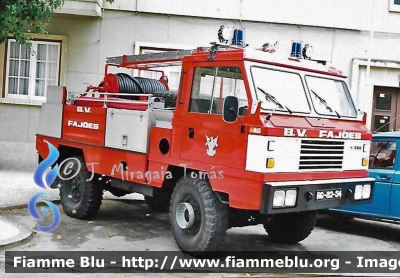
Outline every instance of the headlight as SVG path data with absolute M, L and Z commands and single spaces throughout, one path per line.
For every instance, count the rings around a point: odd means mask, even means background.
M 286 193 L 285 202 L 285 206 L 294 206 L 296 204 L 297 190 L 287 190 Z
M 289 189 L 287 190 L 278 190 L 274 192 L 273 205 L 274 208 L 285 207 L 292 207 L 296 205 L 297 194 L 297 190 L 295 189 Z
M 363 186 L 363 190 L 362 197 L 364 199 L 369 199 L 371 194 L 371 186 L 370 184 L 366 184 Z
M 370 184 L 366 184 L 364 185 L 356 185 L 354 195 L 354 200 L 360 200 L 369 199 L 371 195 L 371 186 Z
M 281 190 L 277 191 L 275 191 L 273 201 L 273 207 L 282 207 L 284 205 L 285 197 L 285 191 Z
M 355 189 L 354 198 L 356 200 L 360 200 L 362 198 L 363 186 L 361 185 L 356 185 Z

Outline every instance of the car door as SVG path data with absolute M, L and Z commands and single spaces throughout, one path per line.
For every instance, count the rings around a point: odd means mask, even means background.
M 395 163 L 396 169 L 395 174 L 394 172 L 394 177 L 391 189 L 390 200 L 390 214 L 391 216 L 396 218 L 400 218 L 400 170 L 399 172 L 400 159 L 396 158 L 397 162 Z
M 247 136 L 242 125 L 245 119 L 248 103 L 245 85 L 242 75 L 243 70 L 239 64 L 232 64 L 228 66 L 215 63 L 211 66 L 194 63 L 194 71 L 190 99 L 188 103 L 187 113 L 182 121 L 181 149 L 180 154 L 182 159 L 211 164 L 217 164 L 221 166 L 244 169 L 245 165 L 246 148 Z M 222 115 L 223 101 L 227 95 L 237 96 L 239 100 L 239 118 L 233 123 L 224 122 Z
M 396 157 L 397 141 L 391 138 L 387 139 L 378 137 L 373 139 L 371 146 L 369 166 L 369 176 L 376 179 L 376 180 L 371 203 L 367 204 L 354 206 L 354 211 L 357 211 L 383 217 L 389 215 L 390 209 L 390 203 L 392 184 L 394 180 L 396 166 L 395 165 L 397 161 Z M 398 178 L 400 181 L 400 175 Z

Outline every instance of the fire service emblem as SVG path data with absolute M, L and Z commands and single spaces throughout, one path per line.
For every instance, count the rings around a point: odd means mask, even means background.
M 206 150 L 207 155 L 211 157 L 215 156 L 216 152 L 215 148 L 219 147 L 218 146 L 218 135 L 216 138 L 210 137 L 209 138 L 206 134 L 206 141 L 205 145 L 207 146 L 207 152 Z

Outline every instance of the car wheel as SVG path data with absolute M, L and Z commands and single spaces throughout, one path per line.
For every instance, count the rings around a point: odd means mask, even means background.
M 173 192 L 171 201 L 170 212 L 170 217 L 171 225 L 175 240 L 182 251 L 195 255 L 199 255 L 202 251 L 208 251 L 217 250 L 219 245 L 224 237 L 228 226 L 228 211 L 227 206 L 221 203 L 207 181 L 201 179 L 184 177 L 179 180 Z
M 309 236 L 314 228 L 316 221 L 317 214 L 316 211 L 305 211 L 307 212 L 289 213 L 277 214 L 273 215 L 271 219 L 266 223 L 264 223 L 264 227 L 266 231 L 272 240 L 279 243 L 290 244 L 295 244 L 303 240 Z
M 64 211 L 68 216 L 80 219 L 86 219 L 95 215 L 100 208 L 102 201 L 102 195 L 103 191 L 101 186 L 94 183 L 94 180 L 90 180 L 92 173 L 88 171 L 83 156 L 78 156 L 70 159 L 74 161 L 73 165 L 65 163 L 60 170 L 61 173 L 71 173 L 72 176 L 65 176 L 60 179 L 60 200 Z

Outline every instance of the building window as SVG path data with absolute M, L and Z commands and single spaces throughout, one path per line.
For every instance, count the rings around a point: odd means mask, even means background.
M 177 91 L 179 86 L 180 77 L 181 71 L 181 66 L 170 66 L 166 67 L 153 68 L 151 69 L 156 71 L 144 71 L 146 70 L 141 71 L 140 76 L 142 77 L 154 79 L 160 79 L 161 75 L 161 73 L 157 71 L 163 71 L 166 79 L 167 79 L 169 89 L 173 91 Z M 177 50 L 177 49 L 155 48 L 150 48 L 142 47 L 140 50 L 140 54 L 149 54 L 153 53 L 173 51 Z
M 47 85 L 59 85 L 61 42 L 38 41 L 31 41 L 31 45 L 22 45 L 18 43 L 13 39 L 9 39 L 7 46 L 7 59 L 6 72 L 5 95 L 5 99 L 39 100 L 44 101 L 47 94 Z
M 400 0 L 389 0 L 389 11 L 394 12 L 400 12 Z
M 149 54 L 159 52 L 164 52 L 181 50 L 196 49 L 196 47 L 189 45 L 175 44 L 157 43 L 136 41 L 133 50 L 135 54 Z M 151 68 L 154 70 L 158 70 L 163 71 L 165 76 L 167 77 L 169 90 L 173 91 L 177 91 L 179 88 L 181 72 L 181 65 L 174 66 L 172 63 L 171 66 L 155 68 Z M 139 76 L 147 78 L 158 79 L 161 77 L 161 73 L 153 71 L 154 72 L 142 70 L 140 71 L 134 70 L 133 73 L 134 76 Z

